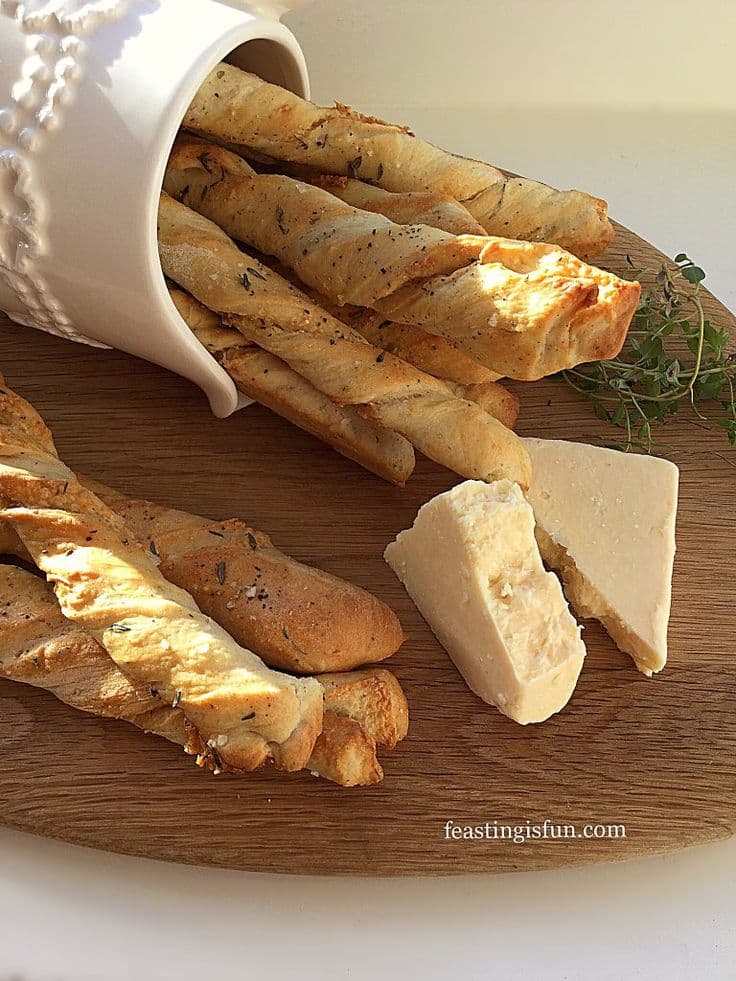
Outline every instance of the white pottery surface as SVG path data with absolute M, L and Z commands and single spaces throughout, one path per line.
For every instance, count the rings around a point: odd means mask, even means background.
M 118 347 L 185 375 L 206 391 L 216 415 L 226 415 L 239 405 L 233 382 L 199 344 L 178 315 L 165 288 L 157 254 L 155 227 L 157 202 L 167 156 L 185 109 L 205 75 L 220 59 L 239 49 L 232 59 L 304 94 L 308 80 L 300 49 L 290 32 L 268 14 L 283 10 L 284 4 L 256 3 L 257 13 L 246 3 L 191 0 L 1 0 L 0 7 L 0 304 L 19 324 L 34 326 L 71 338 Z M 18 333 L 23 343 L 33 345 L 32 334 Z

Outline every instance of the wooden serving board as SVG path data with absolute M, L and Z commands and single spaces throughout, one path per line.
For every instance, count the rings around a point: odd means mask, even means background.
M 411 522 L 420 506 L 459 478 L 423 459 L 405 491 L 389 486 L 265 410 L 255 406 L 221 422 L 213 418 L 201 393 L 184 380 L 124 355 L 79 346 L 4 322 L 0 329 L 0 365 L 10 384 L 40 410 L 54 431 L 61 455 L 72 467 L 136 495 L 214 517 L 242 516 L 269 533 L 285 551 L 374 591 L 397 610 L 410 639 L 389 664 L 406 688 L 411 708 L 411 734 L 395 752 L 382 754 L 386 780 L 375 788 L 344 790 L 304 773 L 287 776 L 265 771 L 246 778 L 212 777 L 198 770 L 177 748 L 128 726 L 84 715 L 31 688 L 0 681 L 0 819 L 13 827 L 94 847 L 155 858 L 252 870 L 300 873 L 426 874 L 539 869 L 644 856 L 726 837 L 736 829 L 736 481 L 736 455 L 719 430 L 706 429 L 684 414 L 663 432 L 668 456 L 682 468 L 669 666 L 658 679 L 643 678 L 596 624 L 586 624 L 587 662 L 568 708 L 541 726 L 520 727 L 472 696 L 382 558 L 384 545 Z M 555 380 L 515 387 L 522 397 L 521 433 L 609 442 L 615 436 L 565 384 Z M 556 825 L 625 824 L 625 839 L 447 840 L 445 823 L 526 826 L 546 819 Z M 659 267 L 661 253 L 622 228 L 617 243 L 601 264 L 622 272 L 627 251 L 638 266 Z M 710 297 L 705 305 L 714 323 L 734 325 L 734 317 Z

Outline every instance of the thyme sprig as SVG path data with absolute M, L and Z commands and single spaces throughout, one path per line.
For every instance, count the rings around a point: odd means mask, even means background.
M 596 415 L 625 431 L 626 441 L 614 445 L 627 451 L 640 447 L 651 453 L 654 445 L 652 425 L 664 423 L 684 406 L 688 406 L 697 418 L 723 428 L 731 445 L 736 445 L 736 354 L 725 353 L 730 336 L 727 329 L 715 326 L 706 318 L 699 292 L 706 273 L 685 254 L 680 252 L 674 259 L 675 266 L 662 265 L 653 278 L 653 285 L 644 290 L 623 350 L 617 358 L 584 365 L 561 372 L 566 381 L 590 400 Z M 703 403 L 719 404 L 721 412 L 710 420 L 701 409 Z M 627 261 L 637 279 L 651 278 L 651 270 L 634 270 L 634 262 L 627 255 Z

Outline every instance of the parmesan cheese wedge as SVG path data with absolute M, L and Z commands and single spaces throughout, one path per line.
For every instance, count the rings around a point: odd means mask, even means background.
M 564 708 L 574 689 L 586 654 L 579 627 L 567 607 L 558 578 L 545 570 L 535 541 L 533 513 L 518 484 L 504 479 L 491 484 L 470 480 L 431 500 L 421 508 L 412 528 L 402 532 L 385 550 L 385 557 L 471 689 L 483 699 L 520 724 L 540 722 Z
M 620 649 L 631 655 L 640 671 L 648 675 L 663 669 L 667 658 L 667 632 L 671 601 L 671 583 L 675 550 L 675 530 L 679 468 L 666 460 L 560 440 L 525 439 L 535 476 L 528 497 L 536 517 L 538 542 L 545 562 L 562 575 L 566 596 L 579 617 L 599 619 Z

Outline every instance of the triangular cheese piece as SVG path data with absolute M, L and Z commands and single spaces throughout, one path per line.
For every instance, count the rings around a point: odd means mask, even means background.
M 598 619 L 621 650 L 631 655 L 640 671 L 648 675 L 663 669 L 667 658 L 667 631 L 670 612 L 679 470 L 674 464 L 658 458 L 559 440 L 525 439 L 533 467 L 533 481 L 528 497 L 537 521 L 537 538 L 546 563 L 561 574 L 568 599 L 579 616 Z
M 580 629 L 569 610 L 556 575 L 545 570 L 535 539 L 533 513 L 518 484 L 505 480 L 489 483 L 469 480 L 423 505 L 412 527 L 403 532 L 386 549 L 385 558 L 404 585 L 424 617 L 474 693 L 517 722 L 524 724 L 543 721 L 566 705 L 575 687 L 585 655 Z

